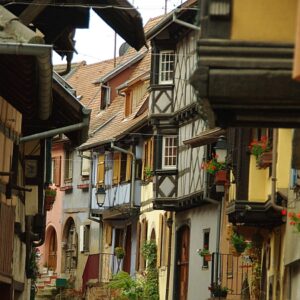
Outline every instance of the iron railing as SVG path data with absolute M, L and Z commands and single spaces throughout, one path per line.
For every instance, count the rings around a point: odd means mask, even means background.
M 226 287 L 229 289 L 228 294 L 235 295 L 241 295 L 244 289 L 247 289 L 249 282 L 251 281 L 253 265 L 250 256 L 235 256 L 231 254 L 214 253 L 212 254 L 211 273 L 211 285 L 216 284 L 220 284 L 224 287 Z

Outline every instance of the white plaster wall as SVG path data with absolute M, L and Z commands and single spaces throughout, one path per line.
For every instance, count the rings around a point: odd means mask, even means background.
M 188 296 L 188 300 L 205 300 L 209 298 L 210 294 L 208 288 L 210 286 L 211 266 L 211 261 L 208 269 L 202 269 L 202 258 L 197 253 L 197 249 L 202 248 L 203 246 L 203 230 L 210 229 L 209 248 L 210 252 L 215 252 L 217 243 L 217 232 L 219 212 L 217 205 L 208 204 L 202 207 L 195 208 L 187 211 L 176 214 L 176 231 L 183 224 L 189 223 L 190 227 L 190 247 L 189 270 Z M 176 247 L 174 243 L 173 251 L 174 252 Z

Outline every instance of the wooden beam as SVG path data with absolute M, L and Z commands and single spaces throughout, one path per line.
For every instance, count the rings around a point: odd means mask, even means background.
M 27 7 L 19 16 L 19 18 L 23 24 L 27 26 L 35 20 L 35 18 L 45 10 L 48 4 L 52 2 L 52 0 L 35 0 L 31 2 Z

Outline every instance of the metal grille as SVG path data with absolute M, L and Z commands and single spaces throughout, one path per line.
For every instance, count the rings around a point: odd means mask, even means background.
M 228 288 L 229 290 L 228 294 L 235 295 L 241 295 L 247 287 L 247 283 L 251 283 L 253 265 L 250 257 L 246 256 L 235 256 L 231 254 L 213 253 L 212 257 L 211 274 L 211 285 L 216 284 L 216 283 Z

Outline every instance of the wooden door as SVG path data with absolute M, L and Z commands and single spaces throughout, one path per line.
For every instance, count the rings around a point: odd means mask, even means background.
M 178 271 L 177 284 L 178 294 L 177 299 L 184 300 L 188 299 L 187 298 L 188 290 L 188 284 L 189 262 L 189 256 L 190 234 L 190 228 L 186 225 L 185 225 L 179 229 L 178 234 L 178 242 L 177 249 L 178 253 L 177 258 L 178 256 L 177 265 Z
M 128 225 L 126 231 L 125 248 L 125 255 L 123 265 L 123 270 L 128 273 L 130 274 L 131 260 L 131 225 Z
M 48 258 L 48 267 L 52 269 L 52 270 L 56 270 L 57 260 L 57 242 L 56 233 L 54 229 L 52 229 L 50 235 L 49 247 Z

